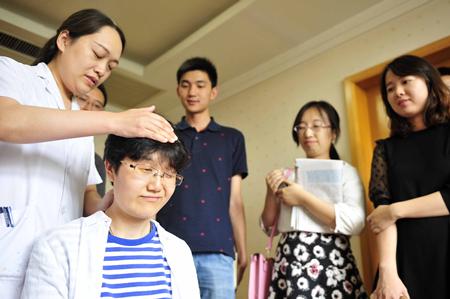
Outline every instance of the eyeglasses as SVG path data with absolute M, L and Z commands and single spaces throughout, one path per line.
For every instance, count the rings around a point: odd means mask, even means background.
M 306 125 L 308 124 L 302 123 L 297 125 L 293 128 L 295 132 L 300 133 L 304 133 L 307 129 L 311 129 L 314 133 L 318 133 L 320 131 L 325 128 L 329 128 L 332 126 L 330 125 L 325 125 L 324 123 L 320 122 L 316 122 L 311 125 L 313 126 Z
M 179 187 L 182 183 L 184 178 L 181 175 L 164 172 L 154 168 L 147 164 L 143 164 L 137 163 L 136 164 L 124 161 L 120 163 L 128 166 L 133 169 L 134 174 L 139 178 L 148 180 L 149 178 L 158 176 L 161 178 L 162 182 L 170 184 L 174 184 Z
M 102 103 L 98 100 L 85 98 L 83 97 L 77 97 L 77 101 L 79 106 L 81 110 L 100 111 L 104 111 L 104 107 Z

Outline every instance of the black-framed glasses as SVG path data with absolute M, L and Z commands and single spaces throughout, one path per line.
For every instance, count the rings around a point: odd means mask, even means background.
M 148 164 L 144 163 L 133 163 L 125 161 L 121 161 L 121 163 L 130 167 L 133 171 L 136 176 L 143 179 L 147 179 L 158 176 L 160 177 L 163 183 L 175 184 L 176 186 L 180 186 L 182 183 L 184 178 L 180 175 L 175 173 L 169 173 L 161 171 L 155 168 Z
M 327 125 L 321 122 L 315 122 L 310 126 L 304 123 L 299 124 L 295 126 L 294 127 L 294 131 L 298 133 L 304 133 L 307 129 L 311 129 L 314 133 L 318 133 L 320 131 L 325 128 L 330 128 L 331 126 L 332 125 Z

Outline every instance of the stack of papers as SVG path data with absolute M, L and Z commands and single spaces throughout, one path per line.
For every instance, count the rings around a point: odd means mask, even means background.
M 330 203 L 338 203 L 343 201 L 343 174 L 344 162 L 341 160 L 304 159 L 296 159 L 295 168 L 295 181 L 303 187 L 307 191 L 315 195 L 320 199 Z M 305 209 L 299 206 L 293 206 L 291 216 L 291 227 L 297 230 L 312 232 L 328 233 L 332 232 L 331 228 L 325 226 L 317 220 Z

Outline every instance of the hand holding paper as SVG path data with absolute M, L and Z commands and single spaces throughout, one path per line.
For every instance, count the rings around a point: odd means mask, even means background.
M 281 169 L 277 169 L 268 173 L 266 177 L 266 184 L 269 190 L 274 194 L 276 193 L 279 188 L 280 184 L 285 180 L 285 177 L 283 175 L 283 170 Z
M 303 188 L 298 184 L 294 182 L 286 181 L 285 181 L 281 184 L 285 184 L 285 187 L 279 188 L 277 192 L 276 191 L 276 195 L 285 205 L 292 206 L 301 206 L 303 197 L 305 196 Z

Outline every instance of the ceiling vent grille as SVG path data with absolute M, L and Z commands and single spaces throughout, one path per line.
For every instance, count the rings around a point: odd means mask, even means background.
M 20 53 L 33 57 L 37 57 L 38 54 L 40 50 L 40 47 L 38 47 L 32 44 L 25 41 L 19 39 L 13 36 L 7 34 L 3 32 L 0 32 L 0 45 Z

